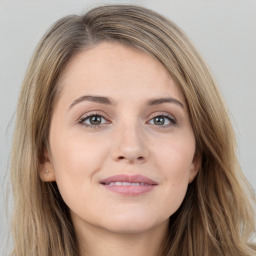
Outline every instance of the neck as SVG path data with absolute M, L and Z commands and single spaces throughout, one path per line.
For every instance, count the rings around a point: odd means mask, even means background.
M 79 251 L 79 256 L 105 256 L 109 255 L 114 256 L 131 256 L 129 255 L 138 256 L 144 255 L 151 256 L 159 256 L 163 246 L 167 232 L 168 223 L 166 222 L 162 224 L 145 232 L 137 233 L 115 233 L 107 230 L 103 230 L 97 227 L 93 226 L 83 225 L 83 228 L 79 227 L 75 225 L 76 233 L 78 241 Z

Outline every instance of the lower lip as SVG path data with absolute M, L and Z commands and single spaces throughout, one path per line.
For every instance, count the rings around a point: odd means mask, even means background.
M 156 185 L 142 185 L 134 186 L 130 185 L 126 186 L 120 185 L 103 185 L 105 188 L 113 192 L 127 196 L 135 196 L 139 195 L 144 194 L 151 191 L 155 188 Z

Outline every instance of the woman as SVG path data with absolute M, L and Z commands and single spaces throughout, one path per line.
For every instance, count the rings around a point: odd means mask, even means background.
M 112 5 L 94 8 L 83 16 L 69 16 L 57 21 L 41 40 L 30 63 L 23 85 L 19 100 L 11 164 L 14 200 L 13 230 L 14 246 L 13 256 L 38 255 L 80 255 L 175 255 L 180 256 L 255 255 L 256 248 L 252 241 L 255 228 L 253 206 L 255 198 L 249 185 L 239 168 L 235 152 L 235 137 L 221 97 L 202 59 L 186 37 L 176 25 L 155 12 L 138 6 Z

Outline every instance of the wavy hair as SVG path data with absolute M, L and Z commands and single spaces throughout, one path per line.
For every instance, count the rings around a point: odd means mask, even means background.
M 72 57 L 90 47 L 94 46 L 103 41 L 114 41 L 137 48 L 153 56 L 165 67 L 181 90 L 185 98 L 196 140 L 196 146 L 202 157 L 202 164 L 198 175 L 189 186 L 184 201 L 178 210 L 170 217 L 167 241 L 159 254 L 165 256 L 222 256 L 226 255 L 247 256 L 256 255 L 256 246 L 252 241 L 252 237 L 255 232 L 255 194 L 240 169 L 237 159 L 235 138 L 225 105 L 205 63 L 183 32 L 171 21 L 151 10 L 133 5 L 108 5 L 94 8 L 83 15 L 75 15 L 67 16 L 59 20 L 48 30 L 39 43 L 29 65 L 23 84 L 19 99 L 11 159 L 11 173 L 14 202 L 14 209 L 12 223 L 12 231 L 14 247 L 13 256 L 75 256 L 79 255 L 75 233 L 67 207 L 61 197 L 55 182 L 47 183 L 41 181 L 38 172 L 43 159 L 44 152 L 48 146 L 48 138 L 53 110 L 59 96 L 58 79 Z

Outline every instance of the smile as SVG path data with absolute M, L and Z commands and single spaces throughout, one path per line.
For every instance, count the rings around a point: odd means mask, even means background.
M 104 185 L 115 186 L 115 185 L 118 186 L 137 186 L 150 185 L 146 183 L 137 183 L 123 182 L 112 182 Z
M 107 178 L 101 181 L 100 184 L 104 186 L 106 189 L 119 194 L 126 196 L 135 196 L 139 195 L 144 194 L 151 191 L 158 185 L 157 182 L 153 181 L 153 180 L 141 175 L 135 175 L 131 176 L 127 175 L 116 175 Z

